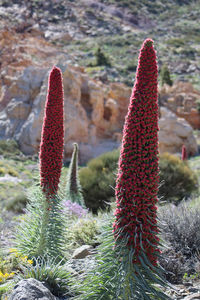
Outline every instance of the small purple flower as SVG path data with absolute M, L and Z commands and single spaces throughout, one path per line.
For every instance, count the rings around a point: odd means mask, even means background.
M 75 215 L 79 217 L 83 217 L 87 215 L 88 211 L 88 209 L 84 209 L 82 206 L 75 202 L 71 202 L 70 200 L 66 200 L 64 203 L 65 210 L 72 215 Z

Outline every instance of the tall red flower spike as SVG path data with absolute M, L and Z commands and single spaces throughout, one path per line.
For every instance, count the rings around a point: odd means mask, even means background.
M 182 161 L 186 160 L 187 158 L 187 153 L 185 145 L 183 145 L 182 148 Z
M 61 70 L 54 66 L 50 73 L 49 80 L 48 88 L 48 92 L 46 100 L 45 111 L 43 123 L 40 148 L 40 170 L 41 186 L 44 192 L 48 195 L 54 195 L 57 191 L 60 178 L 63 158 L 64 135 L 63 114 L 63 99 L 64 95 L 63 92 L 62 77 Z
M 143 252 L 153 266 L 157 264 L 158 245 L 159 241 L 157 236 L 158 232 L 157 223 L 157 196 L 159 180 L 158 173 L 158 99 L 157 78 L 158 74 L 156 58 L 156 53 L 153 47 L 153 41 L 150 39 L 146 39 L 143 44 L 140 52 L 137 71 L 135 84 L 132 93 L 123 131 L 123 137 L 119 163 L 118 175 L 116 185 L 116 197 L 117 207 L 115 213 L 116 219 L 114 225 L 114 234 L 117 241 L 122 238 L 126 239 L 128 248 L 132 248 L 134 254 L 133 259 L 133 263 L 141 263 L 140 258 Z

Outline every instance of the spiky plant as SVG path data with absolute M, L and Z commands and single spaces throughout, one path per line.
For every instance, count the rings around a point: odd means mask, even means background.
M 47 285 L 52 294 L 58 297 L 68 296 L 71 297 L 72 295 L 70 291 L 71 290 L 70 285 L 71 277 L 72 275 L 68 269 L 67 266 L 62 264 L 62 261 L 57 262 L 54 258 L 51 258 L 47 255 L 42 258 L 36 259 L 34 264 L 26 264 L 20 265 L 22 272 L 17 275 L 15 279 L 15 284 L 19 281 L 23 279 L 26 279 L 33 278 L 37 280 L 42 282 Z
M 82 299 L 117 299 L 124 300 L 135 299 L 139 300 L 144 299 L 170 299 L 157 286 L 166 284 L 161 271 L 157 264 L 158 255 L 160 255 L 158 234 L 159 230 L 157 224 L 157 196 L 159 180 L 158 175 L 158 112 L 157 67 L 156 56 L 152 39 L 147 39 L 143 44 L 140 52 L 135 84 L 132 93 L 123 131 L 123 137 L 121 150 L 116 188 L 116 201 L 117 207 L 115 211 L 115 221 L 113 225 L 113 231 L 114 237 L 110 236 L 104 239 L 103 243 L 100 248 L 100 252 L 103 258 L 98 260 L 98 265 L 96 268 L 94 279 L 89 276 L 89 281 L 84 285 Z M 91 291 L 95 285 L 95 290 Z
M 82 191 L 79 179 L 78 172 L 78 144 L 76 143 L 74 143 L 74 148 L 68 172 L 66 190 L 66 198 L 72 202 L 76 202 L 77 203 L 83 207 L 85 207 L 84 199 L 83 198 Z
M 185 145 L 183 145 L 182 148 L 182 157 L 181 155 L 182 161 L 188 160 L 187 159 L 187 151 Z
M 29 194 L 29 203 L 27 207 L 27 213 L 25 217 L 25 221 L 21 224 L 17 237 L 17 247 L 20 252 L 31 257 L 37 257 L 47 255 L 60 258 L 62 256 L 62 252 L 64 232 L 64 221 L 62 217 L 62 213 L 61 200 L 57 193 L 61 173 L 63 154 L 64 136 L 63 113 L 63 96 L 62 75 L 60 69 L 54 67 L 51 72 L 49 78 L 49 85 L 45 109 L 40 150 L 40 186 L 33 189 Z

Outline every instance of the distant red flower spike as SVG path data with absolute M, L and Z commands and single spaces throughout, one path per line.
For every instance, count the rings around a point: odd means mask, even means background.
M 45 110 L 43 124 L 41 139 L 40 150 L 39 159 L 40 157 L 40 172 L 41 186 L 44 192 L 48 195 L 52 195 L 56 194 L 60 178 L 63 158 L 64 135 L 63 112 L 63 99 L 64 95 L 63 92 L 62 77 L 61 70 L 54 66 L 50 73 L 49 80 L 48 92 L 46 100 Z
M 185 145 L 183 145 L 182 148 L 182 161 L 187 160 L 187 151 Z
M 139 57 L 136 79 L 132 93 L 123 131 L 123 137 L 119 163 L 118 175 L 116 185 L 116 196 L 117 208 L 115 212 L 116 220 L 113 226 L 115 238 L 122 238 L 128 235 L 128 241 L 127 245 L 135 250 L 133 261 L 135 263 L 140 263 L 139 256 L 144 252 L 153 265 L 157 265 L 158 244 L 159 240 L 157 236 L 158 231 L 156 218 L 157 212 L 157 196 L 159 180 L 158 171 L 158 97 L 157 78 L 158 74 L 156 58 L 156 53 L 153 47 L 153 41 L 150 39 L 146 39 L 142 46 Z

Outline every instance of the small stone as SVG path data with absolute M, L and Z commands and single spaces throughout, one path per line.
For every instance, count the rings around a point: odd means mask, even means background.
M 200 290 L 198 288 L 192 287 L 187 290 L 191 293 L 198 293 L 199 292 L 200 294 Z
M 84 259 L 86 256 L 91 255 L 92 255 L 91 249 L 92 251 L 92 246 L 88 245 L 84 245 L 80 247 L 75 250 L 72 256 L 73 259 Z

